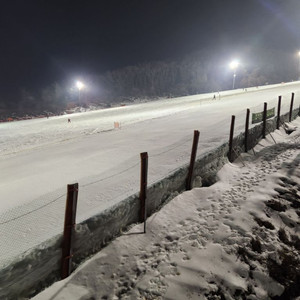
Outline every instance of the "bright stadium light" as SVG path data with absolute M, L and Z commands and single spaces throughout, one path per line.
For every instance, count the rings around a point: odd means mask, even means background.
M 236 71 L 239 65 L 239 62 L 236 60 L 235 60 L 231 62 L 229 66 L 230 66 L 230 67 L 233 71 L 233 82 L 232 89 L 234 89 L 235 85 Z
M 239 63 L 237 60 L 235 60 L 230 63 L 230 68 L 234 70 L 238 67 Z
M 84 88 L 84 84 L 80 81 L 78 81 L 77 80 L 76 85 L 79 91 Z

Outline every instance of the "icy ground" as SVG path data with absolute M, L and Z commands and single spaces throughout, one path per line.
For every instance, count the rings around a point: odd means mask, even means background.
M 37 300 L 142 299 L 293 299 L 299 296 L 299 290 L 300 262 L 300 170 L 300 118 L 292 122 L 298 130 L 287 136 L 283 129 L 277 130 L 272 134 L 276 145 L 270 135 L 255 147 L 255 155 L 251 150 L 233 163 L 226 164 L 219 172 L 219 181 L 210 187 L 198 188 L 181 194 L 148 219 L 147 224 L 147 233 L 143 235 L 143 224 L 136 225 L 122 235 L 93 257 L 84 263 L 68 278 L 55 284 L 32 299 Z

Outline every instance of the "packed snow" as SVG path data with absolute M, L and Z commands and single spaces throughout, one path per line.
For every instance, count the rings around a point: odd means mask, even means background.
M 259 143 L 253 150 L 245 153 L 233 163 L 227 163 L 218 173 L 218 182 L 209 187 L 196 188 L 178 196 L 147 220 L 147 232 L 143 235 L 143 224 L 136 225 L 116 239 L 97 254 L 81 265 L 70 277 L 55 284 L 32 299 L 36 300 L 137 299 L 275 299 L 281 295 L 283 299 L 295 299 L 299 294 L 299 287 L 295 281 L 295 274 L 300 274 L 300 209 L 300 174 L 299 170 L 300 158 L 300 118 L 290 124 L 296 130 L 291 135 L 287 135 L 284 129 L 277 130 Z

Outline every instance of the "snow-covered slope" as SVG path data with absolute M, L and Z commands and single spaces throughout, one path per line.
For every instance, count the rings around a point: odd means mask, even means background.
M 190 299 L 295 299 L 300 293 L 299 281 L 300 267 L 300 177 L 299 166 L 300 118 L 292 122 L 298 129 L 289 136 L 283 129 L 277 130 L 259 143 L 255 148 L 255 154 L 251 151 L 235 161 L 224 166 L 219 173 L 219 182 L 209 187 L 197 188 L 179 195 L 148 220 L 147 233 L 143 235 L 143 224 L 136 225 L 79 267 L 70 277 L 55 284 L 32 299 L 37 300 L 130 299 Z
M 0 183 L 0 196 L 2 200 L 0 204 L 0 231 L 3 243 L 0 248 L 1 264 L 18 253 L 29 249 L 62 231 L 65 199 L 66 185 L 70 183 L 79 182 L 79 198 L 77 216 L 78 222 L 105 209 L 137 191 L 139 187 L 139 152 L 149 152 L 149 184 L 155 182 L 188 161 L 191 149 L 193 130 L 200 129 L 199 155 L 228 140 L 228 135 L 231 115 L 236 114 L 236 133 L 243 130 L 245 119 L 245 109 L 250 108 L 254 111 L 261 111 L 266 100 L 271 107 L 276 105 L 276 101 L 279 95 L 283 96 L 283 104 L 282 113 L 289 108 L 291 92 L 295 92 L 295 107 L 299 107 L 300 97 L 300 82 L 293 83 L 221 93 L 216 100 L 212 100 L 212 95 L 201 95 L 165 100 L 86 113 L 0 124 L 0 143 L 1 147 L 0 166 L 3 176 Z M 121 129 L 113 129 L 114 122 L 121 122 Z M 66 120 L 71 118 L 71 124 Z

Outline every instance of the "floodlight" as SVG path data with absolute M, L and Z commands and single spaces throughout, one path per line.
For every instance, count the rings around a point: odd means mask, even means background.
M 230 63 L 230 68 L 234 70 L 235 69 L 238 67 L 239 63 L 237 60 L 235 60 Z
M 80 81 L 78 81 L 77 80 L 76 85 L 78 89 L 79 90 L 80 90 L 84 88 L 84 84 Z
M 229 66 L 230 66 L 230 67 L 233 71 L 233 80 L 232 89 L 236 88 L 235 87 L 235 86 L 236 70 L 239 65 L 239 62 L 236 60 L 235 60 L 231 62 Z

